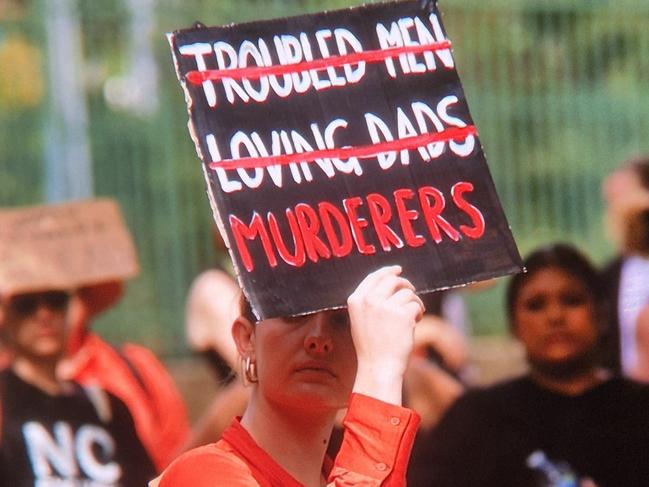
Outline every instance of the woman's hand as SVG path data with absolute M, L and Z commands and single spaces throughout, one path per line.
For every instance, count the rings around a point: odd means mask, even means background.
M 399 276 L 402 270 L 400 266 L 392 266 L 382 268 L 368 275 L 359 285 L 348 299 L 348 310 L 350 317 L 352 335 L 359 365 L 353 390 L 389 403 L 400 405 L 401 401 L 403 377 L 414 342 L 414 326 L 422 318 L 424 311 L 423 303 L 415 293 L 414 286 L 406 279 Z

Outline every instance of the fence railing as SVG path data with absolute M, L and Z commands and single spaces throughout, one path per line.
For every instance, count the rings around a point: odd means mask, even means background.
M 53 154 L 63 144 L 78 144 L 77 131 L 87 137 L 94 194 L 119 199 L 138 246 L 143 274 L 130 284 L 122 306 L 99 321 L 100 330 L 111 338 L 144 341 L 161 352 L 180 353 L 185 349 L 183 334 L 184 298 L 193 276 L 222 258 L 214 249 L 211 219 L 198 160 L 186 129 L 187 116 L 182 94 L 175 77 L 164 33 L 199 20 L 209 25 L 342 7 L 360 3 L 340 0 L 240 0 L 234 3 L 211 0 L 8 0 L 0 4 L 0 205 L 11 206 L 40 203 L 61 188 L 52 188 Z M 555 239 L 574 241 L 599 261 L 612 252 L 602 232 L 600 180 L 625 157 L 649 150 L 649 3 L 632 0 L 443 0 L 440 4 L 467 95 L 505 211 L 522 251 Z M 52 60 L 52 16 L 65 6 L 78 28 L 79 63 L 66 64 L 66 58 Z M 52 61 L 72 70 L 82 99 L 80 120 L 57 105 Z M 475 328 L 483 332 L 503 329 L 499 289 L 470 300 Z

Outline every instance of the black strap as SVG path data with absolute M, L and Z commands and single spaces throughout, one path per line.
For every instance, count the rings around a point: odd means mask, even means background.
M 153 405 L 155 404 L 154 396 L 152 395 L 145 382 L 142 376 L 133 363 L 124 352 L 123 350 L 113 345 L 111 345 L 117 354 L 123 361 L 127 366 L 132 374 L 133 375 L 148 399 L 150 407 L 150 411 L 154 414 L 157 422 L 159 423 L 161 419 L 159 413 Z
M 133 363 L 124 352 L 121 348 L 111 345 L 111 346 L 116 353 L 122 360 L 127 366 L 129 370 L 145 393 L 150 399 L 152 399 L 149 391 L 142 376 Z

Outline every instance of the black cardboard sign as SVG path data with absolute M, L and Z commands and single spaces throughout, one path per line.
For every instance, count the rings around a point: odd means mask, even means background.
M 437 290 L 520 271 L 520 257 L 498 199 L 469 110 L 438 9 L 425 13 L 416 1 L 386 3 L 284 19 L 208 28 L 201 26 L 172 33 L 169 37 L 178 76 L 185 93 L 190 115 L 190 131 L 203 166 L 213 213 L 230 251 L 241 284 L 259 318 L 293 315 L 343 306 L 349 294 L 367 273 L 384 265 L 399 264 L 420 293 Z

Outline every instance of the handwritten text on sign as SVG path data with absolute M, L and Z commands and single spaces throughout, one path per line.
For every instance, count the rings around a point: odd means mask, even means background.
M 202 160 L 215 215 L 229 246 L 243 286 L 256 312 L 262 317 L 301 313 L 343 305 L 347 295 L 370 269 L 397 261 L 420 291 L 429 291 L 518 270 L 519 257 L 494 189 L 457 74 L 454 59 L 437 10 L 425 15 L 415 2 L 397 2 L 293 18 L 216 28 L 194 28 L 169 35 L 179 76 L 186 91 L 194 140 Z M 319 289 L 317 296 L 296 296 L 296 290 Z

